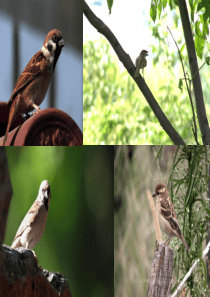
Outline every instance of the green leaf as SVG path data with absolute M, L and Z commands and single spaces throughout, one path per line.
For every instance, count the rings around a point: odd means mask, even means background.
M 181 78 L 180 77 L 178 87 L 182 92 L 183 90 L 183 82 Z
M 209 0 L 203 0 L 198 4 L 197 8 L 197 12 L 199 12 L 203 7 L 205 11 L 203 14 L 203 18 L 205 23 L 207 23 L 207 22 L 210 17 L 210 4 Z
M 210 57 L 208 55 L 205 59 L 205 60 L 208 66 L 209 64 L 210 66 Z
M 197 1 L 191 0 L 189 2 L 191 10 L 191 19 L 194 24 L 194 19 L 195 11 L 197 7 Z
M 154 3 L 151 4 L 150 12 L 150 16 L 152 19 L 154 23 L 156 19 L 156 8 L 154 4 Z
M 181 46 L 180 51 L 180 53 L 182 53 L 186 45 L 186 43 L 185 43 Z
M 162 6 L 162 0 L 159 0 L 158 7 L 156 8 L 158 8 L 159 20 L 161 18 Z
M 169 5 L 171 10 L 173 10 L 174 6 L 173 1 L 171 0 L 169 0 Z
M 107 2 L 109 9 L 109 14 L 111 14 L 111 10 L 113 5 L 113 0 L 107 0 Z
M 203 50 L 205 43 L 205 39 L 204 39 L 199 27 L 200 23 L 199 21 L 196 21 L 195 26 L 195 33 L 196 31 L 195 38 L 195 46 L 196 52 L 199 58 L 202 59 Z
M 204 3 L 202 2 L 200 2 L 197 7 L 197 12 L 198 12 L 204 7 Z
M 163 0 L 163 9 L 166 8 L 167 3 L 168 1 L 167 0 Z

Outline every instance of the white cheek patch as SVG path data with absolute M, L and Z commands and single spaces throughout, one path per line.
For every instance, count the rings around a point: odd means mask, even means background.
M 55 52 L 56 48 L 56 44 L 51 40 L 49 40 L 45 45 L 46 49 L 48 45 L 51 45 L 52 47 L 52 51 L 50 52 Z
M 54 53 L 56 49 L 56 44 L 51 40 L 50 40 L 42 46 L 41 50 L 43 54 L 47 59 L 50 63 L 53 63 L 54 59 Z M 47 47 L 49 45 L 53 46 L 52 47 L 52 49 L 50 52 Z
M 165 188 L 163 187 L 158 191 L 162 193 L 165 192 Z
M 42 52 L 45 57 L 47 57 L 48 54 L 49 56 L 49 52 L 47 48 L 43 45 L 41 49 Z

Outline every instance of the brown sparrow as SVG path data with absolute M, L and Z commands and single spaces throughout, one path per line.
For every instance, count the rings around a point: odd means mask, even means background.
M 64 41 L 62 35 L 60 31 L 56 29 L 49 31 L 46 37 L 43 44 L 41 50 L 36 53 L 29 62 L 19 77 L 12 94 L 7 104 L 8 108 L 10 109 L 9 114 L 9 118 L 7 128 L 4 139 L 3 145 L 5 145 L 8 136 L 9 130 L 11 126 L 18 114 L 22 114 L 30 112 L 34 109 L 36 109 L 38 113 L 40 110 L 39 106 L 44 99 L 48 89 L 55 66 L 61 52 L 61 50 L 64 45 Z
M 169 235 L 169 238 L 164 242 L 170 241 L 170 238 L 173 236 L 179 237 L 182 241 L 184 245 L 188 252 L 189 252 L 189 248 L 182 234 L 179 226 L 177 217 L 172 203 L 170 198 L 168 194 L 168 191 L 166 185 L 162 183 L 158 183 L 155 188 L 155 191 L 152 196 L 157 197 L 156 202 L 157 213 L 161 228 Z
M 17 232 L 14 240 L 11 247 L 13 248 L 24 247 L 28 249 L 33 249 L 40 240 L 44 232 L 45 227 L 51 198 L 50 187 L 48 180 L 44 180 L 41 184 L 39 190 L 38 196 L 29 210 L 23 220 Z
M 144 67 L 148 66 L 147 65 L 147 63 L 146 56 L 148 55 L 148 51 L 146 50 L 142 50 L 139 55 L 136 59 L 135 63 L 136 69 L 135 74 L 134 72 L 134 77 L 139 77 L 139 72 L 141 68 L 142 70 L 142 75 L 143 73 Z

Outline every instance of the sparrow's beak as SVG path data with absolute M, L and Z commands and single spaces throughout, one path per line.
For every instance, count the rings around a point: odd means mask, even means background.
M 146 56 L 148 56 L 149 55 L 147 51 Z
M 65 46 L 64 40 L 62 38 L 58 43 L 59 47 L 63 48 L 61 47 Z
M 152 197 L 156 197 L 155 191 L 152 195 Z

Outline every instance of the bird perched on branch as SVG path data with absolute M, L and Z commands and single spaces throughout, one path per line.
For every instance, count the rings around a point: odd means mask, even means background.
M 44 99 L 48 89 L 55 67 L 63 46 L 65 45 L 62 35 L 60 31 L 56 29 L 49 31 L 46 37 L 43 44 L 41 50 L 36 53 L 29 62 L 19 77 L 12 94 L 7 104 L 10 109 L 9 112 L 9 118 L 7 127 L 3 143 L 4 146 L 11 126 L 18 114 L 26 114 L 36 109 L 38 113 L 40 110 L 39 106 Z
M 148 55 L 148 51 L 146 50 L 142 50 L 139 55 L 136 59 L 135 63 L 136 69 L 134 76 L 135 77 L 139 77 L 139 72 L 141 68 L 142 70 L 142 75 L 143 73 L 144 67 L 148 66 L 147 65 L 147 63 L 146 56 Z
M 164 232 L 166 232 L 169 236 L 167 240 L 164 243 L 168 242 L 172 236 L 175 236 L 181 239 L 187 251 L 189 252 L 189 248 L 181 232 L 181 230 L 179 226 L 177 217 L 172 203 L 170 198 L 168 194 L 168 191 L 166 185 L 162 183 L 158 183 L 155 188 L 155 191 L 152 196 L 157 198 L 156 201 L 156 205 L 158 217 L 160 224 L 160 225 Z

